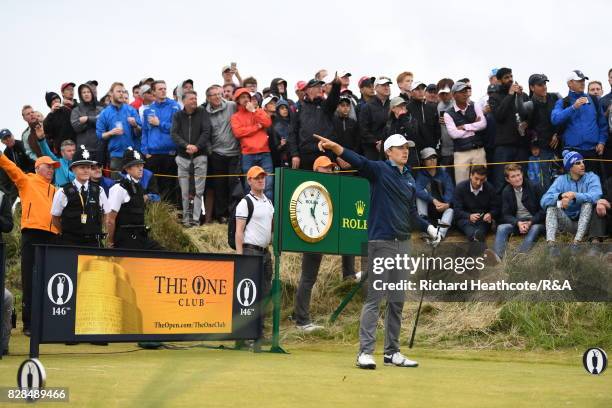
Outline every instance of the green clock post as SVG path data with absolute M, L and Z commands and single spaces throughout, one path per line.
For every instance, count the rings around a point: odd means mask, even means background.
M 284 168 L 276 168 L 275 173 L 275 209 L 273 246 L 275 258 L 272 289 L 273 311 L 273 334 L 271 352 L 285 353 L 280 344 L 280 315 L 281 309 L 280 262 L 282 252 L 310 252 L 340 255 L 361 255 L 363 244 L 367 242 L 367 219 L 369 211 L 369 183 L 363 178 L 347 175 L 322 173 Z

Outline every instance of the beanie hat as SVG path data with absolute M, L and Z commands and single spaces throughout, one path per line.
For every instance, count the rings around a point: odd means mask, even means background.
M 503 67 L 498 69 L 495 75 L 498 80 L 501 80 L 505 75 L 513 73 L 512 72 L 511 68 Z
M 578 161 L 584 160 L 583 159 L 583 157 L 579 152 L 565 150 L 562 152 L 564 169 L 567 173 L 573 165 Z
M 58 99 L 62 100 L 61 99 L 59 95 L 57 93 L 53 92 L 46 92 L 45 97 L 46 103 L 49 108 L 51 108 L 51 107 L 53 100 Z

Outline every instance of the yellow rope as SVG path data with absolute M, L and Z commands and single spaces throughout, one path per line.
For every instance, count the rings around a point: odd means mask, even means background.
M 449 168 L 472 166 L 480 165 L 487 166 L 530 163 L 557 162 L 562 161 L 562 159 L 547 159 L 545 160 L 532 160 L 503 162 L 485 163 L 471 163 L 447 165 L 427 166 L 416 166 L 412 168 L 414 169 Z M 246 177 L 246 174 L 219 174 L 221 175 L 192 176 L 197 179 L 202 178 L 221 178 L 242 177 Z M 153 173 L 156 177 L 179 178 L 187 178 L 191 176 L 184 176 L 160 174 Z M 612 159 L 583 159 L 586 161 L 612 162 Z M 357 170 L 340 170 L 333 173 L 353 173 Z M 120 173 L 120 171 L 112 170 L 107 170 L 112 173 Z M 268 176 L 274 176 L 274 173 L 269 173 Z

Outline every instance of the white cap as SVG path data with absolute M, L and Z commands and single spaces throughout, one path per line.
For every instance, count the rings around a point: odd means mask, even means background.
M 349 76 L 349 78 L 352 74 L 348 71 L 344 70 L 339 70 L 337 74 L 339 78 L 346 77 L 344 76 Z
M 392 80 L 389 78 L 384 76 L 380 76 L 378 77 L 377 77 L 374 83 L 374 86 L 381 85 L 392 84 Z
M 566 81 L 574 80 L 577 81 L 588 80 L 589 78 L 584 75 L 581 70 L 572 70 L 567 77 Z
M 420 151 L 420 158 L 424 160 L 429 158 L 433 156 L 436 156 L 437 158 L 437 153 L 435 149 L 431 147 L 426 147 Z
M 275 101 L 273 102 L 277 102 L 280 99 L 275 95 L 268 95 L 262 102 L 262 107 L 264 107 L 269 103 Z
M 420 86 L 426 87 L 427 85 L 424 83 L 420 81 L 414 81 L 412 84 L 411 91 L 416 89 Z
M 384 149 L 385 151 L 391 148 L 392 147 L 398 147 L 402 146 L 407 145 L 410 147 L 414 147 L 415 143 L 412 141 L 407 140 L 403 135 L 399 134 L 394 134 L 390 136 L 384 141 Z
M 450 93 L 451 91 L 451 89 L 447 86 L 443 88 L 438 91 L 438 94 L 443 93 Z

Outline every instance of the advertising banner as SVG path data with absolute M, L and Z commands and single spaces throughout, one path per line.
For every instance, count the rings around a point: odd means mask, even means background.
M 51 342 L 84 341 L 199 340 L 256 339 L 261 335 L 259 309 L 262 298 L 260 281 L 263 267 L 263 257 L 214 254 L 195 254 L 45 246 L 37 248 L 33 314 L 33 339 L 39 330 L 40 343 Z

